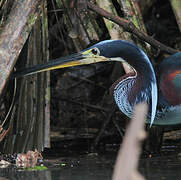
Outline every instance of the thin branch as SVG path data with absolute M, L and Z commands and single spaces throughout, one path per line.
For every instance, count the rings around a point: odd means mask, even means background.
M 161 43 L 150 36 L 149 36 L 145 33 L 137 29 L 135 25 L 130 21 L 120 17 L 114 15 L 108 12 L 94 4 L 89 2 L 87 2 L 88 6 L 89 9 L 108 19 L 119 25 L 124 28 L 124 30 L 134 34 L 135 35 L 142 40 L 145 41 L 154 47 L 160 49 L 160 50 L 169 54 L 173 54 L 177 52 L 179 52 L 179 50 L 174 49 L 167 46 Z
M 80 106 L 84 106 L 88 108 L 96 110 L 105 112 L 109 112 L 109 110 L 105 108 L 103 108 L 99 106 L 89 104 L 85 103 L 77 102 L 79 101 L 71 100 L 70 98 L 62 97 L 54 97 L 57 99 L 62 101 L 66 101 L 72 103 L 73 103 Z M 54 98 L 53 95 L 52 98 Z
M 99 142 L 101 137 L 105 131 L 105 130 L 107 126 L 111 120 L 114 112 L 115 112 L 115 107 L 112 107 L 112 108 L 109 113 L 109 114 L 103 124 L 94 141 L 92 146 L 92 150 L 97 146 Z

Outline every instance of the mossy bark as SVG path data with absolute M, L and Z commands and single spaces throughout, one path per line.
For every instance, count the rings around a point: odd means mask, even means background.
M 39 7 L 42 1 L 38 0 L 33 0 L 25 1 L 21 0 L 19 1 L 15 1 L 15 2 L 6 22 L 1 32 L 0 37 L 0 60 L 1 58 L 0 65 L 0 93 L 1 95 L 3 89 L 14 66 L 17 59 L 26 40 L 27 39 L 32 27 L 35 22 L 37 17 L 40 12 L 40 8 Z
M 181 33 L 181 1 L 179 0 L 170 0 L 171 5 L 176 18 L 177 23 L 180 31 Z

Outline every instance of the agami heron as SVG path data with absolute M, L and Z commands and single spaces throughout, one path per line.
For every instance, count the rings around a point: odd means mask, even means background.
M 146 102 L 149 106 L 148 118 L 146 122 L 151 124 L 160 125 L 172 125 L 181 124 L 181 57 L 181 53 L 177 53 L 169 57 L 162 62 L 159 67 L 158 74 L 158 78 L 157 78 L 153 67 L 148 57 L 139 47 L 132 43 L 127 41 L 121 40 L 105 40 L 94 45 L 78 53 L 68 56 L 50 61 L 44 64 L 40 65 L 36 65 L 14 73 L 12 77 L 18 77 L 37 73 L 51 70 L 74 66 L 83 65 L 100 62 L 108 62 L 112 61 L 125 62 L 132 67 L 133 71 L 134 72 L 126 74 L 113 84 L 113 93 L 115 101 L 119 108 L 123 113 L 129 117 L 133 116 L 132 115 L 134 105 L 142 102 Z

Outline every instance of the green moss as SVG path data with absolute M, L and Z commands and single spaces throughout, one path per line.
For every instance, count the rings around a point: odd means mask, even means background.
M 29 27 L 31 28 L 35 23 L 37 19 L 37 15 L 35 14 L 31 14 L 28 20 L 28 22 L 27 22 Z
M 46 88 L 46 92 L 45 99 L 49 101 L 50 101 L 51 94 L 50 93 L 50 87 L 48 87 Z
M 25 170 L 32 171 L 40 171 L 49 169 L 45 166 L 33 166 L 35 167 L 25 168 Z
M 133 16 L 132 21 L 135 26 L 139 29 L 140 29 L 137 18 L 135 17 L 137 16 Z
M 65 167 L 67 165 L 65 163 L 61 163 L 60 165 L 61 167 Z
M 126 0 L 126 6 L 130 8 L 131 7 L 130 2 L 129 0 Z
M 181 7 L 181 3 L 180 0 L 172 0 L 172 2 L 171 2 L 174 7 Z

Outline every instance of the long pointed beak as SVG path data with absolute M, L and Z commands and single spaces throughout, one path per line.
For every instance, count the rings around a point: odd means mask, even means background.
M 29 75 L 34 74 L 41 72 L 53 70 L 63 68 L 75 66 L 90 64 L 109 60 L 109 59 L 102 56 L 96 55 L 91 54 L 89 50 L 83 52 L 72 54 L 74 55 L 66 56 L 61 58 L 55 59 L 44 64 L 37 65 L 27 68 L 22 69 L 24 70 L 17 71 L 13 73 L 12 78 L 16 78 Z

